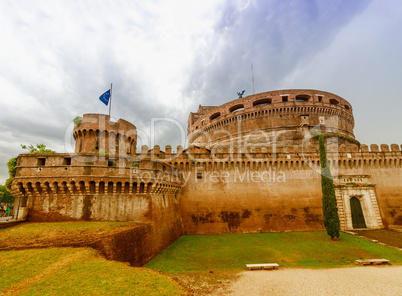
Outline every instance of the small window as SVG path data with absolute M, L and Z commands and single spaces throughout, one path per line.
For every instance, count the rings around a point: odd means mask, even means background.
M 239 111 L 245 110 L 244 109 L 244 105 L 242 104 L 238 105 L 236 105 L 231 107 L 230 109 L 229 107 L 229 112 L 232 113 Z
M 309 115 L 301 115 L 301 125 L 309 125 Z
M 197 173 L 197 179 L 202 179 L 202 173 Z
M 297 95 L 295 99 L 296 99 L 296 102 L 305 102 L 309 101 L 310 96 L 306 95 Z
M 108 162 L 108 166 L 111 167 L 115 166 L 115 159 L 109 159 Z
M 210 116 L 210 119 L 211 121 L 220 117 L 221 116 L 220 112 L 218 112 Z
M 37 165 L 40 166 L 45 166 L 46 160 L 46 158 L 38 158 L 37 161 Z
M 282 102 L 288 102 L 288 96 L 282 96 Z
M 340 102 L 335 99 L 330 99 L 330 103 L 334 105 L 338 105 L 339 103 Z
M 318 101 L 321 102 L 322 102 L 322 96 L 318 96 Z
M 253 107 L 261 106 L 266 105 L 267 105 L 271 104 L 272 100 L 270 99 L 261 99 L 253 102 Z
M 346 110 L 350 110 L 350 107 L 348 105 L 344 105 Z
M 63 161 L 63 165 L 71 165 L 71 158 L 64 158 Z
M 201 121 L 202 127 L 204 124 L 204 120 Z

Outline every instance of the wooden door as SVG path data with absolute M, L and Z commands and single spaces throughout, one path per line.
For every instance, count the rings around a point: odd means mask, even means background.
M 353 228 L 366 228 L 365 220 L 364 217 L 359 199 L 355 198 L 357 197 L 352 197 L 350 200 L 351 209 L 352 219 Z

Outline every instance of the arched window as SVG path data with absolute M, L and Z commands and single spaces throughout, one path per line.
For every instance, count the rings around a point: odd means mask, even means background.
M 99 184 L 99 194 L 104 194 L 105 192 L 105 184 L 102 180 Z
M 268 105 L 272 103 L 272 100 L 267 98 L 263 99 L 257 100 L 253 102 L 253 107 L 261 106 L 265 105 Z
M 141 182 L 140 185 L 139 193 L 144 193 L 144 186 L 145 188 L 144 183 Z
M 91 194 L 95 194 L 95 187 L 96 185 L 94 181 L 90 181 L 89 184 L 90 195 Z
M 211 121 L 220 117 L 221 115 L 221 113 L 219 112 L 215 113 L 214 114 L 210 116 L 210 119 Z
M 337 105 L 339 105 L 339 101 L 335 99 L 330 99 L 330 104 Z
M 243 104 L 239 104 L 234 106 L 233 105 L 230 109 L 229 107 L 229 112 L 232 113 L 237 112 L 243 110 L 244 110 L 244 106 Z

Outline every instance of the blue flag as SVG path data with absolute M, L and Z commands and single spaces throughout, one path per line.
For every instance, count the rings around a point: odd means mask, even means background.
M 109 102 L 110 96 L 110 89 L 104 93 L 99 97 L 100 101 L 104 103 L 107 106 Z

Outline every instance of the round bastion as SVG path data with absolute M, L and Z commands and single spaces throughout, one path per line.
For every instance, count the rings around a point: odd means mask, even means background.
M 125 120 L 120 119 L 116 122 L 110 120 L 110 116 L 102 114 L 84 114 L 80 122 L 75 123 L 74 127 L 73 136 L 76 142 L 75 147 L 75 153 L 80 154 L 90 153 L 116 155 L 117 156 L 127 156 L 136 153 L 137 133 L 135 125 Z
M 328 134 L 335 134 L 354 139 L 354 119 L 351 104 L 341 97 L 331 93 L 317 90 L 299 89 L 280 90 L 261 93 L 237 99 L 219 106 L 199 106 L 198 111 L 189 115 L 188 124 L 188 144 L 207 148 L 222 147 L 236 147 L 240 148 L 252 145 L 266 145 L 289 146 L 302 144 L 306 137 L 310 137 L 310 130 L 316 130 Z

